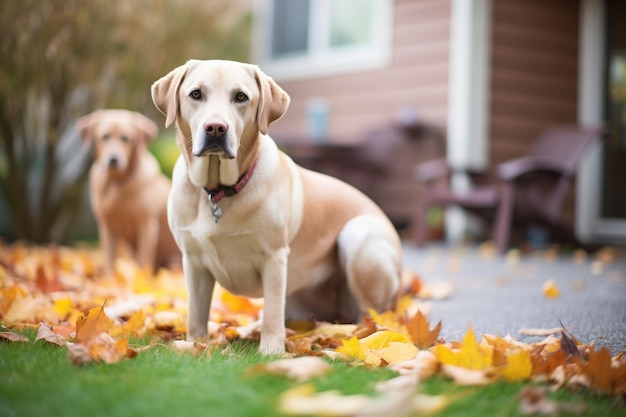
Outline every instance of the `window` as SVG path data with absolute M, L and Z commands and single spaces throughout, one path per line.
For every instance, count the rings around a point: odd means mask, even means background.
M 391 16 L 392 0 L 262 0 L 262 7 L 257 10 L 256 20 L 257 24 L 254 50 L 258 53 L 256 60 L 268 73 L 278 79 L 297 79 L 385 67 L 389 61 L 391 45 Z

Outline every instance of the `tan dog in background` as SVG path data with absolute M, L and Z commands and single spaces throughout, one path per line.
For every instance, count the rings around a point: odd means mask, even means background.
M 158 134 L 158 128 L 155 123 L 140 113 L 124 110 L 99 110 L 80 118 L 76 124 L 83 139 L 95 147 L 95 159 L 90 171 L 90 201 L 97 221 L 100 244 L 105 256 L 105 266 L 108 273 L 112 273 L 119 241 L 123 240 L 129 244 L 139 265 L 152 270 L 158 266 L 180 263 L 180 254 L 167 225 L 167 200 L 171 186 L 170 180 L 162 174 L 157 159 L 147 150 L 147 144 Z
M 306 319 L 358 321 L 369 307 L 381 312 L 394 305 L 400 282 L 401 244 L 395 229 L 379 207 L 355 188 L 336 179 L 301 168 L 277 148 L 275 143 L 267 134 L 269 125 L 285 114 L 290 98 L 276 83 L 255 66 L 227 61 L 192 61 L 174 70 L 153 84 L 152 95 L 155 105 L 166 117 L 166 127 L 176 122 L 178 144 L 182 153 L 174 169 L 172 190 L 168 205 L 169 225 L 183 254 L 183 269 L 189 292 L 188 340 L 206 336 L 208 316 L 215 281 L 231 292 L 253 297 L 264 297 L 260 350 L 264 352 L 284 352 L 286 319 Z

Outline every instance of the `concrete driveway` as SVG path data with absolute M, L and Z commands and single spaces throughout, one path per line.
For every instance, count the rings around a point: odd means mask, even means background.
M 580 252 L 565 255 L 550 251 L 538 251 L 526 254 L 511 252 L 505 256 L 498 256 L 486 246 L 448 247 L 439 245 L 417 248 L 409 243 L 404 244 L 404 258 L 405 268 L 414 271 L 426 284 L 451 283 L 454 291 L 449 298 L 432 302 L 429 317 L 432 323 L 441 320 L 443 325 L 441 335 L 447 340 L 458 340 L 464 335 L 469 323 L 477 333 L 498 334 L 502 336 L 510 334 L 517 339 L 528 342 L 539 342 L 543 337 L 522 335 L 519 330 L 525 328 L 554 328 L 560 326 L 560 322 L 582 342 L 607 346 L 614 355 L 626 349 L 626 248 L 613 248 L 601 252 L 599 256 L 593 256 Z M 541 286 L 550 279 L 554 280 L 560 296 L 554 298 L 546 297 Z

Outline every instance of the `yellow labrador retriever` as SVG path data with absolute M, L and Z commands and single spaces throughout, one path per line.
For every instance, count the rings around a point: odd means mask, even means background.
M 400 240 L 393 226 L 378 206 L 356 189 L 336 179 L 301 168 L 282 152 L 267 134 L 269 125 L 285 114 L 290 100 L 286 92 L 256 66 L 228 61 L 203 61 L 191 60 L 152 84 L 152 97 L 156 106 L 166 117 L 166 127 L 176 122 L 178 144 L 182 152 L 174 168 L 173 185 L 168 204 L 169 224 L 183 255 L 183 269 L 189 292 L 188 340 L 206 336 L 211 296 L 216 281 L 231 292 L 253 297 L 264 297 L 264 310 L 261 328 L 260 350 L 265 353 L 285 351 L 285 319 L 308 319 L 358 321 L 366 309 L 384 310 L 393 307 L 400 282 L 401 254 Z
M 151 269 L 155 267 L 180 263 L 180 253 L 168 227 L 166 209 L 171 182 L 161 171 L 157 161 L 147 149 L 147 143 L 157 135 L 159 129 L 155 123 L 140 113 L 123 110 L 99 110 L 78 119 L 77 127 L 82 137 L 95 148 L 95 159 L 90 171 L 90 201 L 97 221 L 100 244 L 105 256 L 105 266 L 108 273 L 113 272 L 118 243 L 123 240 L 129 244 L 139 265 Z

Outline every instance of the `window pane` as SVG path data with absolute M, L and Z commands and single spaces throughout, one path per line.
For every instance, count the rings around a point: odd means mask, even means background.
M 309 16 L 309 0 L 274 0 L 272 38 L 272 57 L 277 57 L 297 53 L 303 53 L 307 51 L 308 38 Z
M 333 0 L 331 3 L 331 23 L 330 46 L 342 46 L 367 43 L 371 42 L 373 38 L 373 17 L 375 7 L 374 0 Z

